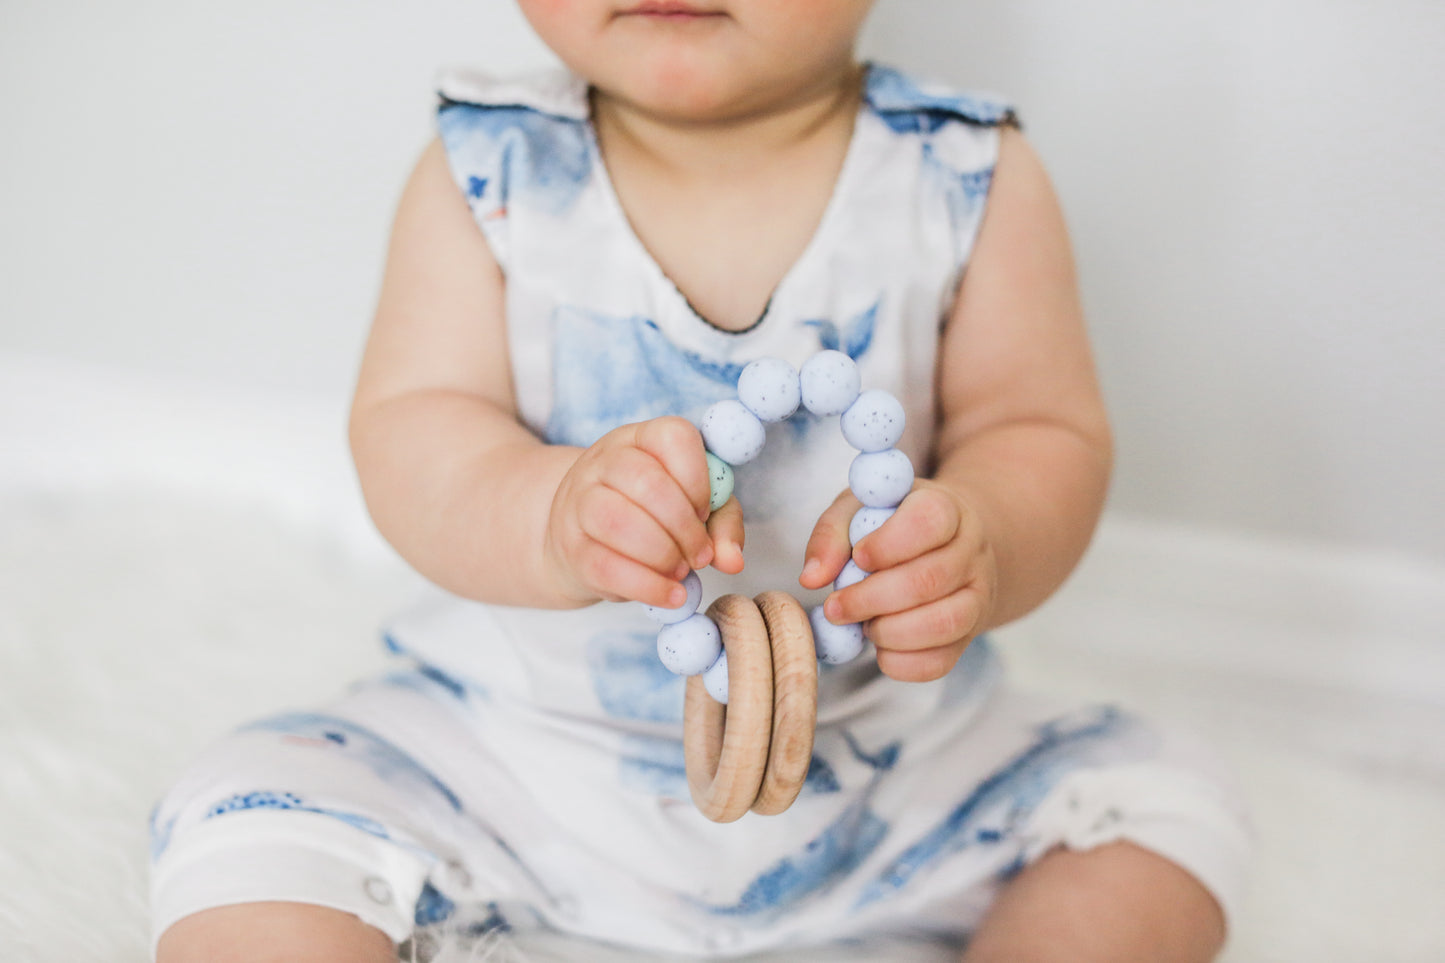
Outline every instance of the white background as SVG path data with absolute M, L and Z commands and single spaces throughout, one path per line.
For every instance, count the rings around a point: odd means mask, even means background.
M 1054 175 L 1074 231 L 1086 301 L 1122 451 L 1112 510 L 1124 516 L 1313 542 L 1434 565 L 1445 560 L 1445 518 L 1439 494 L 1445 473 L 1445 297 L 1439 280 L 1445 253 L 1445 108 L 1445 4 L 1429 0 L 1183 0 L 1169 4 L 1118 0 L 880 0 L 863 52 L 947 80 L 1011 96 Z M 440 65 L 467 63 L 502 71 L 544 63 L 547 56 L 506 0 L 261 0 L 243 5 L 154 0 L 0 0 L 0 353 L 88 360 L 200 383 L 343 396 L 348 390 L 376 289 L 390 212 L 409 164 L 430 133 L 432 76 Z

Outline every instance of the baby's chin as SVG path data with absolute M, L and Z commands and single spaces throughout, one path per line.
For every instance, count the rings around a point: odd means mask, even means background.
M 697 65 L 674 71 L 663 71 L 607 86 L 605 81 L 593 84 L 602 95 L 654 119 L 681 125 L 722 124 L 749 120 L 786 110 L 806 99 L 811 91 L 790 89 L 785 83 L 760 83 L 751 78 L 729 76 L 726 71 L 707 72 Z

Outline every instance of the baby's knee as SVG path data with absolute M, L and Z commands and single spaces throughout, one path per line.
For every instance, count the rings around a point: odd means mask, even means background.
M 288 902 L 255 902 L 209 908 L 175 921 L 160 937 L 156 955 L 157 963 L 189 963 L 194 960 L 209 963 L 242 963 L 301 963 L 343 961 L 350 963 L 396 963 L 397 953 L 389 936 L 352 914 L 323 906 Z

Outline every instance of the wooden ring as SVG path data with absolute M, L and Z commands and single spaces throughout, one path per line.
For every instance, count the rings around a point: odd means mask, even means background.
M 773 659 L 765 618 L 756 603 L 742 595 L 730 594 L 717 599 L 708 609 L 708 615 L 717 623 L 728 659 L 729 703 L 725 706 L 716 702 L 704 687 L 701 676 L 693 675 L 687 680 L 684 710 L 684 751 L 689 790 L 697 809 L 714 822 L 732 822 L 747 812 L 756 802 L 767 766 L 774 716 Z
M 763 592 L 754 599 L 765 621 L 771 649 L 773 678 L 773 708 L 770 746 L 761 788 L 751 810 L 764 815 L 779 814 L 789 808 L 802 788 L 811 764 L 817 711 L 818 664 L 809 617 L 802 605 L 789 593 L 774 590 Z

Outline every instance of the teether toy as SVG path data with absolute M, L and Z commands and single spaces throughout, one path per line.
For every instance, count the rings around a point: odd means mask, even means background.
M 824 617 L 821 605 L 808 612 L 785 591 L 765 592 L 752 601 L 736 594 L 720 597 L 703 614 L 701 580 L 693 571 L 684 580 L 687 602 L 676 608 L 645 607 L 659 624 L 658 655 L 669 671 L 689 677 L 684 705 L 684 747 L 690 792 L 701 813 L 718 822 L 734 821 L 749 810 L 774 815 L 788 809 L 802 787 L 810 764 L 816 717 L 817 661 L 838 665 L 857 657 L 866 641 L 861 624 L 835 625 Z M 855 544 L 886 522 L 913 486 L 914 470 L 908 457 L 894 446 L 902 437 L 906 415 L 900 401 L 884 390 L 861 391 L 856 363 L 842 352 L 826 350 L 814 355 L 798 370 L 779 358 L 764 358 L 745 366 L 738 380 L 738 397 L 709 406 L 698 425 L 706 447 L 710 482 L 710 510 L 716 511 L 733 495 L 733 467 L 755 459 L 765 446 L 766 424 L 786 421 L 802 406 L 817 416 L 839 415 L 843 438 L 860 452 L 849 468 L 849 487 L 863 505 L 849 523 L 850 544 Z M 833 585 L 840 590 L 869 576 L 851 558 Z

